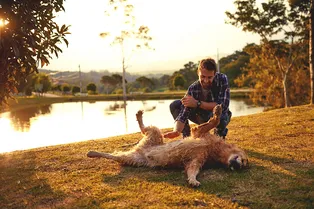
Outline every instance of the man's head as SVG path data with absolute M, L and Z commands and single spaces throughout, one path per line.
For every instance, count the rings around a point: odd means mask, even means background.
M 214 59 L 210 58 L 206 58 L 206 59 L 201 60 L 199 65 L 197 73 L 198 71 L 199 80 L 203 88 L 210 88 L 212 84 L 213 80 L 217 70 L 216 64 Z

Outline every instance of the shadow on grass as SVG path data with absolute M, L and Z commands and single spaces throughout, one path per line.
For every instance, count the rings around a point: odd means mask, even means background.
M 46 208 L 51 208 L 55 203 L 64 199 L 66 195 L 62 192 L 53 190 L 46 179 L 39 177 L 36 173 L 37 167 L 34 159 L 36 159 L 36 154 L 32 152 L 28 152 L 27 154 L 15 155 L 14 153 L 0 156 L 0 208 L 35 208 L 39 207 Z
M 289 159 L 275 157 L 252 151 L 247 151 L 251 159 L 249 169 L 245 169 L 240 171 L 233 171 L 219 167 L 204 168 L 199 174 L 198 179 L 202 185 L 198 188 L 194 189 L 207 194 L 213 194 L 220 198 L 227 199 L 233 202 L 238 202 L 239 205 L 255 208 L 270 208 L 274 207 L 285 208 L 297 207 L 298 208 L 314 208 L 314 195 L 313 191 L 314 185 L 314 164 L 310 162 L 302 162 Z M 189 187 L 186 181 L 186 177 L 183 169 L 172 169 L 136 167 L 124 166 L 118 175 L 103 175 L 103 182 L 112 186 L 118 187 L 131 179 L 138 181 L 140 184 L 146 181 L 150 182 L 165 183 L 176 186 L 185 187 Z

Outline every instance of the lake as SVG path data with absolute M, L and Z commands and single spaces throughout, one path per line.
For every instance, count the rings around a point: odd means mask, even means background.
M 168 128 L 173 127 L 174 121 L 169 110 L 169 105 L 174 100 L 149 100 L 145 101 L 127 101 L 126 109 L 123 102 L 106 101 L 90 103 L 88 102 L 79 102 L 59 103 L 28 108 L 22 110 L 7 112 L 0 114 L 0 131 L 1 135 L 0 144 L 0 153 L 46 146 L 55 145 L 101 138 L 139 132 L 139 128 L 136 120 L 135 115 L 138 110 L 144 110 L 144 125 L 154 125 L 160 128 Z M 264 107 L 253 107 L 244 100 L 231 100 L 230 107 L 234 117 L 262 112 Z

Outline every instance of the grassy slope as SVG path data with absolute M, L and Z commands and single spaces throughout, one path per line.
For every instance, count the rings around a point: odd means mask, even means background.
M 140 133 L 64 145 L 0 154 L 0 208 L 130 208 L 134 207 L 145 208 L 189 208 L 206 206 L 212 208 L 233 208 L 238 207 L 261 208 L 314 208 L 314 106 L 307 105 L 285 109 L 280 109 L 253 115 L 233 118 L 229 126 L 228 142 L 235 143 L 246 150 L 249 154 L 250 168 L 244 171 L 234 172 L 220 168 L 216 168 L 203 170 L 199 176 L 202 186 L 196 189 L 187 186 L 184 174 L 181 170 L 122 167 L 118 163 L 104 159 L 90 159 L 86 158 L 86 152 L 91 149 L 109 152 L 116 150 L 128 150 L 123 145 L 137 141 L 140 137 Z

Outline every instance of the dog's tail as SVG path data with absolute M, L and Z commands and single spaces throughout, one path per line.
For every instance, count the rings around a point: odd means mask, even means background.
M 94 151 L 90 151 L 87 153 L 87 157 L 94 158 L 105 158 L 114 160 L 118 160 L 119 157 L 112 155 L 108 153 L 98 152 Z

